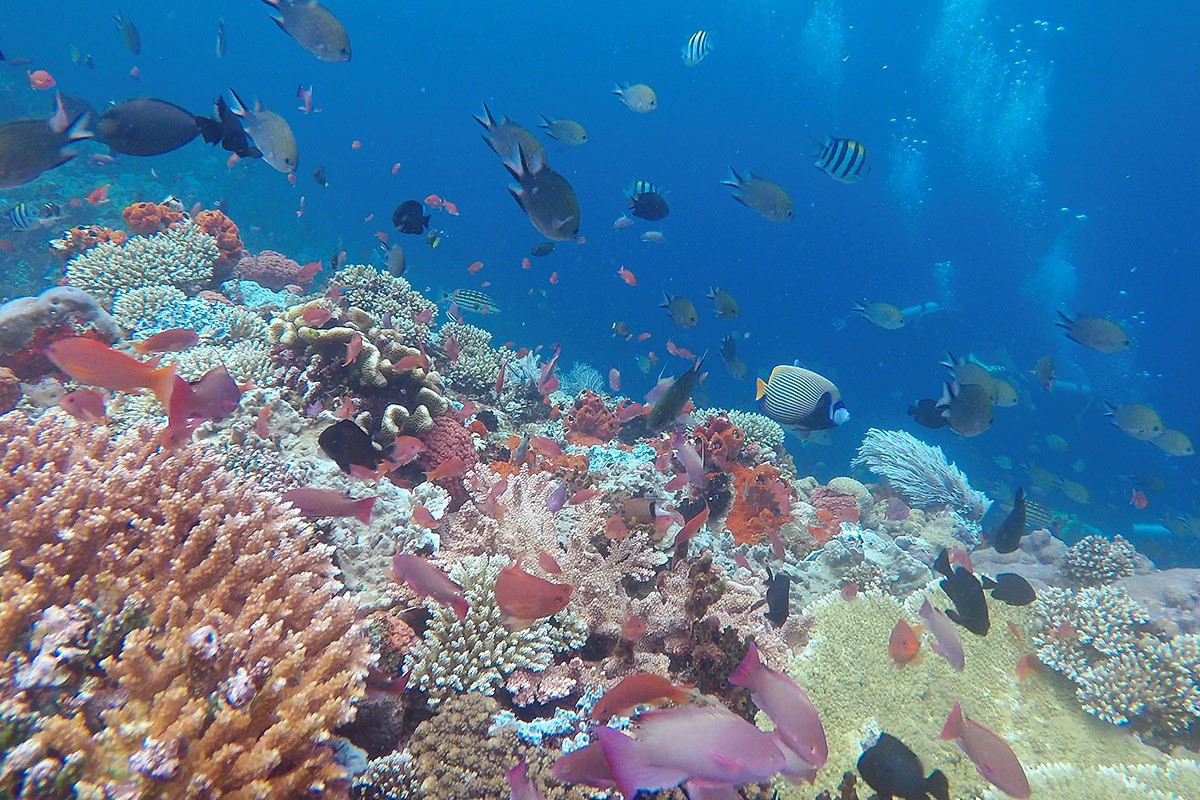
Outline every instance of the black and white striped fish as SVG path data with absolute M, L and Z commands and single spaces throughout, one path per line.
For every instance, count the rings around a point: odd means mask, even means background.
M 24 232 L 30 231 L 40 227 L 50 225 L 65 216 L 62 212 L 61 206 L 53 203 L 46 203 L 39 207 L 35 208 L 25 203 L 19 203 L 8 211 L 5 218 L 11 228 Z
M 681 53 L 684 64 L 689 67 L 696 66 L 710 53 L 712 48 L 709 39 L 709 33 L 703 29 L 693 34 L 683 48 Z
M 781 365 L 774 368 L 767 381 L 757 380 L 756 400 L 762 412 L 786 428 L 796 431 L 810 431 L 828 429 L 843 424 L 851 417 L 837 387 L 826 378 L 812 371 L 795 366 Z
M 866 153 L 865 148 L 860 142 L 849 139 L 827 137 L 814 165 L 837 181 L 846 184 L 857 182 L 871 169 L 865 165 Z
M 449 305 L 452 304 L 457 307 L 459 311 L 470 312 L 487 315 L 500 313 L 500 309 L 493 299 L 484 293 L 476 290 L 466 289 L 458 289 L 448 293 L 443 293 L 442 302 L 447 305 L 447 315 L 450 316 Z

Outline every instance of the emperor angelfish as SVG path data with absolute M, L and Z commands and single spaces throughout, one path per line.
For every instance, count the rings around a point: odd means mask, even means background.
M 846 184 L 857 182 L 871 169 L 865 165 L 866 152 L 864 146 L 856 140 L 831 137 L 826 138 L 814 165 L 836 181 Z
M 767 381 L 757 380 L 756 400 L 761 411 L 785 427 L 798 431 L 810 431 L 828 429 L 844 424 L 851 417 L 838 388 L 826 378 L 812 371 L 795 366 L 779 365 L 773 369 Z
M 709 33 L 704 30 L 699 30 L 691 36 L 682 50 L 681 56 L 685 65 L 689 67 L 697 66 L 711 51 L 712 47 L 709 38 Z

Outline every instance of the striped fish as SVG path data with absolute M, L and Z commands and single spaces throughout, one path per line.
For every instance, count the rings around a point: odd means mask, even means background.
M 664 194 L 663 190 L 648 181 L 642 180 L 634 180 L 625 193 L 628 198 L 636 198 L 643 194 L 652 193 L 661 195 Z
M 700 63 L 711 51 L 708 31 L 700 30 L 692 35 L 682 50 L 682 59 L 686 66 L 693 67 Z
M 826 137 L 820 153 L 814 165 L 837 181 L 846 184 L 857 182 L 871 169 L 865 165 L 866 149 L 859 141 L 832 137 Z
M 16 230 L 27 232 L 42 226 L 51 224 L 57 220 L 63 218 L 61 207 L 53 203 L 47 203 L 36 210 L 25 203 L 19 203 L 7 212 L 6 218 L 11 227 Z
M 766 382 L 761 379 L 757 380 L 756 399 L 762 412 L 782 425 L 795 431 L 809 431 L 833 428 L 846 422 L 850 415 L 837 387 L 826 378 L 812 371 L 795 366 L 781 365 L 774 368 Z
M 461 311 L 467 311 L 484 315 L 500 313 L 500 309 L 493 299 L 484 293 L 476 290 L 466 289 L 458 289 L 448 293 L 444 293 L 442 299 L 445 304 L 453 304 Z M 449 317 L 449 309 L 446 313 Z

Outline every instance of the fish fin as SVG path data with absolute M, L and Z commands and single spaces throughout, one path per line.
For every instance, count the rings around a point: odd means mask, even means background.
M 615 82 L 613 88 L 612 93 L 619 96 L 623 95 L 624 91 L 628 88 L 628 84 L 623 85 L 619 82 Z
M 355 518 L 366 525 L 370 525 L 373 507 L 377 499 L 374 495 L 356 501 L 355 506 Z
M 175 388 L 175 367 L 172 363 L 163 367 L 152 370 L 149 376 L 150 379 L 147 386 L 159 401 L 164 409 L 169 409 L 172 394 Z
M 939 770 L 934 770 L 927 778 L 925 784 L 925 789 L 927 794 L 931 794 L 938 800 L 949 800 L 949 790 L 948 781 L 945 775 Z
M 201 136 L 205 143 L 212 144 L 218 143 L 223 138 L 223 131 L 220 122 L 200 115 L 196 115 L 195 120 L 200 131 Z
M 473 115 L 473 117 L 480 125 L 489 130 L 495 123 L 495 119 L 485 101 L 483 104 L 485 119 L 477 115 Z
M 83 112 L 78 116 L 69 124 L 64 133 L 68 141 L 76 141 L 94 138 L 96 133 L 88 129 L 87 125 L 89 116 L 88 112 Z
M 281 0 L 260 0 L 265 4 L 273 8 L 278 8 Z
M 943 549 L 933 564 L 933 570 L 946 576 L 951 577 L 953 573 L 949 560 L 949 550 Z
M 980 574 L 979 579 L 982 587 L 986 590 L 990 590 L 998 587 L 999 585 L 995 580 L 986 575 Z
M 271 15 L 269 15 L 269 19 L 275 23 L 279 28 L 279 29 L 285 33 L 288 33 L 283 18 Z
M 767 390 L 767 383 L 760 378 L 756 378 L 756 401 L 763 398 Z
M 234 99 L 237 106 L 237 108 L 230 107 L 231 112 L 238 117 L 243 117 L 247 111 L 248 107 L 232 87 L 230 87 L 230 92 Z
M 721 182 L 723 185 L 735 188 L 740 188 L 743 180 L 733 167 L 729 167 L 730 176 Z M 736 194 L 734 194 L 735 199 L 739 199 L 739 202 L 745 202 L 740 200 Z
M 664 291 L 664 303 L 659 305 L 658 307 L 663 308 L 668 308 L 671 300 L 670 294 Z
M 960 702 L 956 701 L 939 736 L 940 739 L 945 740 L 960 738 L 962 729 L 964 725 L 964 719 L 962 714 Z
M 809 418 L 814 418 L 826 421 L 832 421 L 831 411 L 833 402 L 832 395 L 829 391 L 824 391 L 820 397 Z
M 1055 325 L 1063 328 L 1069 331 L 1074 325 L 1075 321 L 1061 311 L 1056 311 L 1060 319 L 1055 321 Z
M 751 642 L 744 657 L 738 666 L 728 678 L 730 684 L 744 688 L 748 688 L 756 682 L 756 677 L 762 673 L 763 667 L 756 646 Z

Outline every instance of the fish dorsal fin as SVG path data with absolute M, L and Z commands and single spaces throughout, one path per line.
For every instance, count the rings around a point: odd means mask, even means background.
M 760 378 L 756 378 L 756 400 L 761 400 L 766 393 L 768 384 Z

